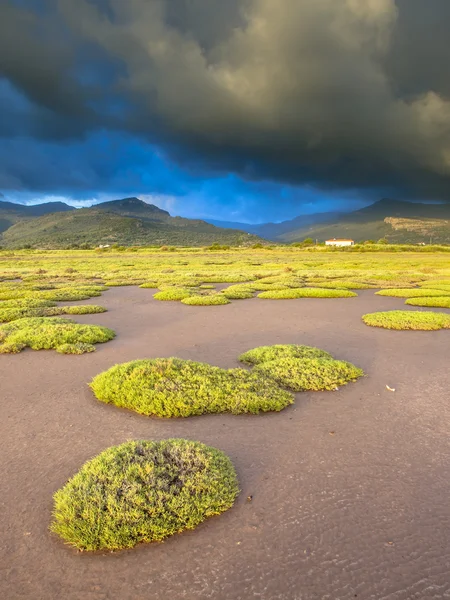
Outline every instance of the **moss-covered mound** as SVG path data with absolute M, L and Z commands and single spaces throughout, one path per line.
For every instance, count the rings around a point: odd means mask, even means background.
M 309 298 L 348 298 L 357 296 L 357 294 L 351 291 L 344 289 L 334 289 L 312 288 L 291 288 L 293 289 L 275 290 L 266 291 L 258 294 L 258 298 L 265 299 L 286 299 Z
M 424 331 L 431 330 L 437 330 L 445 328 L 450 328 L 450 315 L 445 313 L 410 311 L 387 311 L 367 314 L 362 317 L 364 323 L 370 326 L 396 330 L 420 330 Z
M 239 356 L 239 360 L 242 362 L 255 365 L 270 361 L 288 358 L 294 358 L 298 359 L 309 358 L 325 358 L 332 359 L 332 356 L 328 353 L 318 348 L 302 345 L 289 344 L 283 345 L 261 346 L 248 351 Z
M 69 353 L 70 345 L 75 344 L 80 349 L 79 344 L 92 344 L 106 342 L 114 338 L 116 334 L 109 328 L 93 325 L 82 325 L 66 319 L 49 317 L 51 318 L 22 318 L 0 326 L 0 353 L 18 353 L 26 347 L 36 350 L 45 349 L 59 349 L 61 345 L 65 347 L 65 353 Z
M 307 391 L 318 391 L 333 390 L 337 387 L 356 380 L 363 375 L 363 371 L 350 363 L 328 358 L 300 358 L 287 357 L 258 364 L 255 368 L 255 372 L 271 378 L 279 384 L 296 392 Z
M 450 296 L 450 291 L 441 290 L 429 288 L 424 289 L 420 288 L 400 288 L 396 289 L 386 289 L 376 292 L 376 295 L 393 297 L 404 298 L 432 297 L 437 296 Z
M 190 288 L 169 287 L 158 292 L 153 296 L 156 300 L 165 301 L 179 301 L 192 296 L 195 292 Z
M 158 442 L 150 441 L 132 441 L 106 450 L 88 462 L 54 496 L 54 519 L 50 528 L 69 544 L 81 550 L 118 550 L 132 547 L 141 542 L 160 541 L 176 533 L 194 528 L 207 518 L 224 512 L 232 506 L 239 491 L 236 473 L 230 460 L 223 452 L 200 443 L 181 439 L 170 439 Z
M 225 305 L 231 303 L 224 295 L 218 294 L 211 294 L 209 295 L 195 295 L 185 298 L 181 302 L 184 304 L 192 306 L 212 306 Z
M 406 300 L 405 304 L 408 305 L 424 307 L 429 307 L 450 308 L 450 294 L 449 296 L 413 298 Z
M 202 414 L 230 412 L 234 414 L 279 411 L 293 402 L 292 395 L 278 387 L 275 382 L 258 374 L 241 369 L 226 370 L 206 364 L 174 358 L 161 358 L 159 359 L 139 360 L 115 366 L 95 377 L 91 383 L 91 387 L 96 397 L 101 401 L 133 410 L 141 414 L 162 417 L 185 417 Z

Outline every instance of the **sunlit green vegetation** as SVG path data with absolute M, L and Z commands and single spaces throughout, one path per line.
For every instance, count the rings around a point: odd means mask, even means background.
M 388 296 L 402 298 L 415 298 L 424 297 L 443 296 L 450 295 L 450 291 L 446 292 L 445 290 L 439 290 L 431 288 L 422 289 L 418 288 L 411 288 L 407 289 L 387 289 L 376 292 L 377 295 L 384 296 Z
M 180 301 L 191 296 L 195 293 L 191 288 L 184 288 L 170 287 L 158 292 L 153 296 L 156 300 L 165 301 Z
M 313 347 L 303 345 L 289 344 L 281 345 L 261 346 L 248 351 L 239 356 L 239 361 L 249 364 L 255 365 L 270 361 L 291 358 L 299 359 L 310 358 L 333 358 L 330 354 L 323 350 Z
M 34 350 L 49 349 L 55 349 L 64 353 L 74 353 L 79 354 L 83 347 L 79 344 L 89 344 L 89 348 L 85 351 L 92 351 L 93 344 L 106 342 L 114 338 L 116 334 L 109 328 L 93 325 L 81 325 L 67 319 L 52 317 L 47 318 L 21 318 L 0 326 L 0 353 L 17 353 L 27 347 Z
M 348 298 L 357 296 L 357 294 L 348 290 L 340 289 L 305 288 L 301 288 L 297 289 L 292 289 L 268 291 L 258 294 L 258 298 L 265 299 L 287 299 L 310 298 Z
M 292 395 L 278 387 L 274 381 L 243 369 L 223 369 L 207 364 L 174 358 L 166 359 L 139 360 L 115 366 L 95 377 L 91 383 L 91 387 L 95 395 L 100 401 L 133 410 L 143 415 L 165 417 L 186 417 L 200 414 L 230 412 L 234 414 L 279 411 L 293 402 Z
M 363 371 L 350 363 L 334 359 L 329 353 L 317 348 L 301 345 L 285 345 L 263 346 L 248 351 L 239 357 L 240 361 L 256 365 L 253 372 L 272 379 L 282 386 L 296 392 L 334 390 L 339 386 L 355 380 L 363 375 Z
M 406 300 L 405 304 L 414 306 L 427 307 L 450 308 L 450 294 L 447 296 L 429 297 L 413 298 Z
M 224 295 L 220 294 L 211 294 L 209 295 L 193 295 L 182 300 L 183 304 L 191 306 L 212 306 L 225 305 L 230 303 L 229 299 Z
M 118 550 L 132 547 L 141 542 L 160 541 L 176 533 L 194 528 L 207 518 L 221 513 L 231 508 L 239 492 L 236 472 L 229 458 L 221 451 L 197 442 L 180 439 L 171 439 L 159 441 L 131 441 L 108 449 L 86 463 L 54 496 L 54 510 L 51 530 L 71 545 L 81 550 Z
M 396 330 L 419 330 L 426 331 L 437 330 L 446 328 L 450 328 L 450 314 L 433 312 L 417 311 L 387 311 L 367 314 L 362 317 L 364 323 L 370 326 Z
M 183 297 L 208 295 L 210 288 L 204 287 L 219 284 L 229 284 L 228 288 L 219 293 L 230 301 L 249 299 L 258 292 L 275 298 L 322 297 L 345 297 L 352 294 L 351 290 L 378 289 L 405 290 L 413 296 L 423 288 L 432 289 L 442 296 L 447 295 L 450 278 L 450 266 L 449 255 L 445 248 L 427 247 L 380 247 L 363 246 L 346 249 L 329 249 L 322 247 L 262 246 L 251 248 L 117 248 L 111 247 L 101 251 L 83 250 L 39 250 L 0 251 L 0 300 L 23 299 L 57 302 L 65 302 L 97 297 L 113 285 L 132 285 L 144 288 L 154 289 L 156 294 L 170 298 L 179 294 L 177 301 L 181 301 Z M 190 291 L 177 292 L 180 288 Z
M 106 308 L 96 305 L 85 305 L 63 306 L 58 306 L 53 302 L 42 300 L 42 301 L 30 299 L 30 304 L 25 304 L 23 299 L 15 301 L 10 301 L 0 302 L 0 323 L 8 322 L 27 317 L 47 317 L 63 315 L 73 315 L 96 314 L 105 312 Z

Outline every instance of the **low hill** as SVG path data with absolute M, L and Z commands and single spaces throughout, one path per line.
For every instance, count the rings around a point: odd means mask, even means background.
M 285 242 L 295 242 L 310 237 L 323 243 L 326 239 L 343 237 L 353 239 L 357 242 L 371 239 L 376 241 L 382 237 L 393 243 L 429 243 L 431 238 L 434 243 L 450 243 L 450 204 L 433 205 L 396 201 L 384 199 L 365 208 L 340 216 L 336 219 L 330 219 L 327 223 L 317 224 L 292 230 L 281 235 L 277 240 Z
M 30 206 L 18 204 L 6 201 L 0 200 L 0 233 L 6 230 L 19 221 L 33 218 L 52 213 L 61 212 L 66 212 L 75 210 L 74 208 L 62 202 L 53 202 Z
M 54 213 L 33 219 L 21 220 L 3 233 L 0 242 L 4 247 L 15 248 L 26 246 L 45 248 L 59 248 L 85 244 L 92 246 L 117 244 L 126 246 L 135 245 L 174 245 L 197 246 L 209 245 L 214 243 L 236 245 L 259 242 L 260 238 L 241 231 L 221 229 L 203 221 L 172 217 L 167 212 L 134 198 L 107 203 L 89 208 L 60 213 Z

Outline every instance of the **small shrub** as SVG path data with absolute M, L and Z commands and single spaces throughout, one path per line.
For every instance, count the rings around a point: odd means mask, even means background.
M 333 390 L 337 387 L 355 380 L 363 375 L 363 371 L 350 363 L 328 358 L 302 358 L 286 357 L 258 364 L 255 368 L 255 372 L 260 373 L 271 378 L 281 385 L 296 392 L 305 391 L 318 391 Z
M 96 397 L 101 401 L 133 410 L 141 414 L 163 417 L 185 417 L 202 414 L 230 412 L 234 414 L 279 411 L 293 402 L 292 396 L 280 388 L 272 381 L 243 369 L 226 370 L 206 364 L 174 358 L 166 359 L 139 360 L 115 366 L 95 377 L 90 385 Z
M 255 365 L 270 361 L 291 358 L 301 359 L 308 358 L 325 358 L 332 359 L 332 357 L 329 353 L 317 348 L 303 345 L 290 344 L 284 345 L 261 346 L 248 351 L 239 356 L 239 360 L 242 362 Z
M 444 313 L 411 311 L 387 311 L 367 314 L 362 317 L 364 323 L 370 326 L 398 330 L 421 330 L 426 331 L 437 330 L 445 328 L 450 328 L 450 315 Z
M 310 298 L 348 298 L 357 296 L 357 294 L 348 290 L 342 289 L 343 290 L 316 288 L 296 288 L 291 289 L 268 291 L 258 294 L 258 298 L 265 299 L 287 299 Z
M 179 439 L 156 441 L 133 441 L 109 448 L 88 462 L 54 496 L 54 510 L 51 530 L 71 545 L 81 550 L 118 550 L 132 547 L 141 542 L 160 541 L 176 533 L 194 528 L 208 517 L 219 514 L 231 508 L 239 492 L 236 473 L 230 459 L 221 451 L 197 442 Z
M 153 296 L 156 300 L 165 301 L 180 301 L 187 298 L 191 296 L 195 293 L 191 288 L 185 288 L 169 287 L 157 293 Z
M 408 305 L 423 307 L 431 307 L 446 308 L 450 308 L 450 294 L 449 296 L 435 297 L 431 297 L 413 298 L 406 300 L 405 304 Z
M 215 294 L 213 295 L 208 295 L 202 296 L 194 295 L 183 299 L 181 303 L 191 306 L 210 306 L 225 305 L 231 303 L 224 295 L 220 294 Z
M 393 297 L 404 298 L 410 298 L 442 296 L 450 296 L 450 291 L 437 290 L 428 288 L 424 289 L 420 288 L 401 288 L 397 289 L 385 289 L 375 293 L 376 295 Z
M 51 318 L 22 318 L 0 326 L 0 353 L 12 353 L 19 352 L 26 347 L 36 350 L 47 349 L 56 349 L 65 344 L 75 344 L 82 343 L 91 344 L 107 342 L 115 337 L 115 333 L 107 328 L 94 325 L 82 325 L 66 319 L 49 317 Z

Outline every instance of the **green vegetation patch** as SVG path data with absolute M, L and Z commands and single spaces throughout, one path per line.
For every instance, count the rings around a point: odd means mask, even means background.
M 293 402 L 293 396 L 280 388 L 271 380 L 243 369 L 234 369 L 228 370 L 202 363 L 174 358 L 139 360 L 115 366 L 95 377 L 90 385 L 95 395 L 100 401 L 133 410 L 141 414 L 162 417 L 185 417 L 207 413 L 217 413 L 230 412 L 234 414 L 280 411 Z
M 437 330 L 445 328 L 450 328 L 450 315 L 442 313 L 420 311 L 387 311 L 367 314 L 362 317 L 364 323 L 370 326 L 396 330 Z
M 174 534 L 194 528 L 209 517 L 220 514 L 232 507 L 239 492 L 236 472 L 229 458 L 221 451 L 197 442 L 180 439 L 157 441 L 133 441 L 109 448 L 88 462 L 54 496 L 54 510 L 51 530 L 71 545 L 81 550 L 117 550 L 134 547 L 137 543 L 160 541 Z
M 355 380 L 363 375 L 363 371 L 350 363 L 328 358 L 301 358 L 287 357 L 258 364 L 255 368 L 255 372 L 271 378 L 281 385 L 297 392 L 306 391 L 318 391 L 333 390 L 342 385 Z
M 281 345 L 263 346 L 252 349 L 242 354 L 238 359 L 242 362 L 255 365 L 270 361 L 291 358 L 299 359 L 310 358 L 323 358 L 332 359 L 332 356 L 328 353 L 318 348 L 302 345 L 289 344 L 285 345 Z
M 95 314 L 106 312 L 106 308 L 95 305 L 61 306 L 52 306 L 53 303 L 42 301 L 42 304 L 37 301 L 29 305 L 19 304 L 15 307 L 4 308 L 0 301 L 0 323 L 10 322 L 21 318 L 40 317 L 49 317 L 67 314 L 72 315 Z
M 377 295 L 404 298 L 410 298 L 442 296 L 450 295 L 450 289 L 447 293 L 445 290 L 432 289 L 428 288 L 424 289 L 420 288 L 401 288 L 397 289 L 385 289 L 375 293 Z
M 348 298 L 357 296 L 357 294 L 349 290 L 341 289 L 305 288 L 290 289 L 269 291 L 258 294 L 258 298 L 265 299 L 286 299 L 309 298 Z
M 153 295 L 156 300 L 165 301 L 180 301 L 185 299 L 191 296 L 195 293 L 191 288 L 185 288 L 169 287 Z
M 114 338 L 115 334 L 112 330 L 105 327 L 94 325 L 82 325 L 66 319 L 49 317 L 51 318 L 22 318 L 0 326 L 0 353 L 18 353 L 26 347 L 36 350 L 47 349 L 57 349 L 62 346 L 66 346 L 66 353 L 68 353 L 67 345 L 92 344 L 106 342 Z
M 231 300 L 244 299 L 248 299 L 254 297 L 255 290 L 253 286 L 249 285 L 232 285 L 221 292 L 225 297 Z
M 210 306 L 225 305 L 230 303 L 228 298 L 221 294 L 213 294 L 209 295 L 194 295 L 183 299 L 181 303 L 192 306 Z
M 145 289 L 157 289 L 158 287 L 158 283 L 154 281 L 150 281 L 152 282 L 147 282 L 140 285 L 139 287 Z
M 450 294 L 449 296 L 431 297 L 413 298 L 406 300 L 405 304 L 408 305 L 424 307 L 429 307 L 450 308 Z

